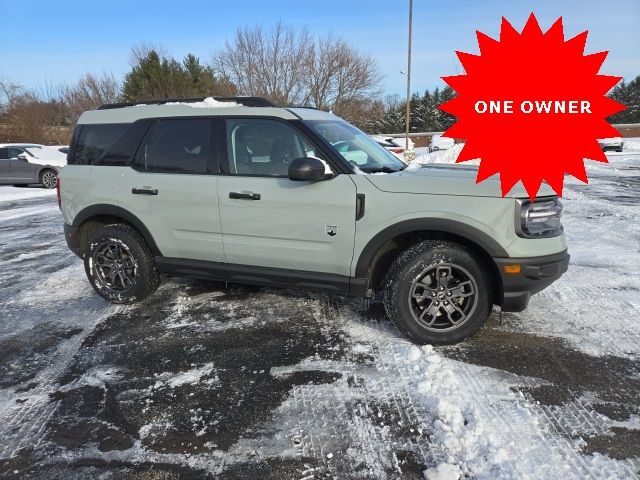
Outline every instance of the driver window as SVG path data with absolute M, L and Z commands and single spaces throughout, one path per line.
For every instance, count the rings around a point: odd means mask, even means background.
M 281 122 L 273 120 L 249 119 L 229 119 L 226 123 L 228 153 L 230 175 L 287 177 L 290 162 L 297 158 L 316 156 L 315 150 L 305 138 L 293 128 Z

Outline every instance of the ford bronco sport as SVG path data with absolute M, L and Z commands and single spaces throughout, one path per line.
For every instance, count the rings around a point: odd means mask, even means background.
M 114 303 L 131 303 L 144 299 L 158 288 L 161 276 L 189 276 L 233 282 L 283 287 L 322 288 L 333 292 L 370 298 L 381 292 L 387 314 L 402 332 L 418 343 L 453 343 L 468 337 L 485 322 L 494 304 L 506 311 L 522 311 L 531 297 L 565 273 L 569 259 L 561 222 L 561 203 L 545 185 L 534 203 L 519 184 L 503 199 L 497 178 L 475 184 L 475 170 L 463 167 L 428 167 L 411 169 L 361 131 L 330 113 L 306 108 L 277 108 L 259 97 L 211 98 L 108 105 L 82 115 L 72 137 L 67 164 L 60 173 L 58 189 L 66 239 L 70 248 L 84 260 L 86 273 L 97 294 Z

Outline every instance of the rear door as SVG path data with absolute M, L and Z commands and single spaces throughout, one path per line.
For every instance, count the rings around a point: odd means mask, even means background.
M 218 179 L 217 136 L 216 130 L 217 120 L 205 117 L 191 118 L 175 118 L 154 120 L 136 154 L 132 167 L 125 170 L 121 178 L 118 207 L 125 209 L 141 220 L 150 232 L 163 256 L 178 259 L 201 260 L 224 263 L 217 190 Z
M 310 156 L 322 157 L 312 141 L 290 123 L 276 119 L 258 118 L 230 118 L 225 120 L 221 141 L 221 156 L 225 174 L 220 176 L 219 197 L 225 252 L 228 265 L 227 271 L 230 279 L 234 278 L 233 271 L 242 271 L 241 266 L 254 266 L 305 272 L 316 272 L 349 276 L 352 259 L 355 227 L 356 187 L 348 175 L 337 175 L 332 179 L 316 182 L 291 181 L 288 177 L 288 164 L 296 158 Z

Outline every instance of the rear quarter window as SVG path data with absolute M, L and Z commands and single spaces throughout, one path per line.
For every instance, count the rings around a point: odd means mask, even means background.
M 96 164 L 97 160 L 131 127 L 131 124 L 87 124 L 78 126 L 74 136 L 77 140 L 71 153 L 68 157 L 68 164 L 73 165 L 91 165 Z

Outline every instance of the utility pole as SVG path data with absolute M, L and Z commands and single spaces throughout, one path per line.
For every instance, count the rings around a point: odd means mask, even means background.
M 406 97 L 405 140 L 405 150 L 409 150 L 409 140 L 410 118 L 410 108 L 411 86 L 411 59 L 412 37 L 412 20 L 413 0 L 409 0 L 409 9 L 408 32 L 408 49 L 407 72 L 407 93 Z

